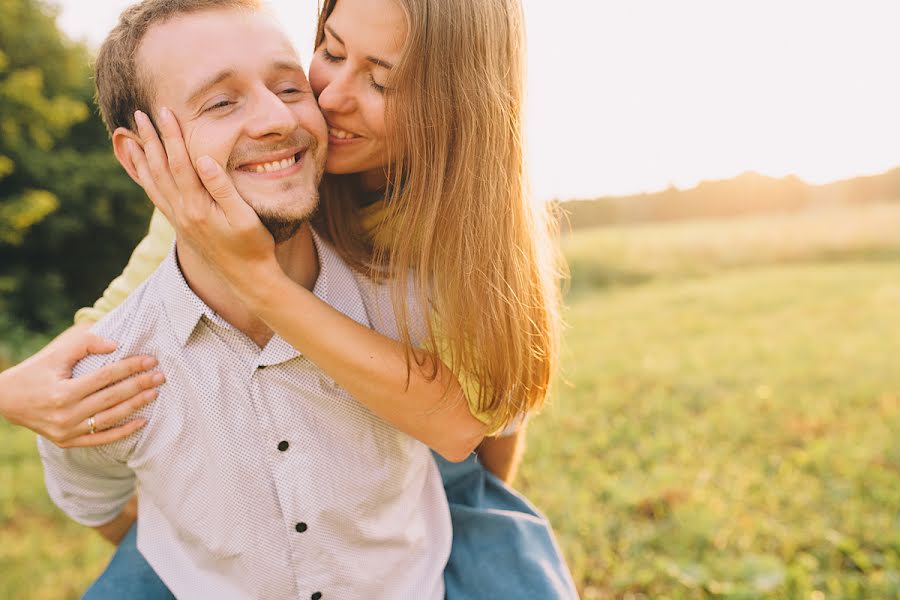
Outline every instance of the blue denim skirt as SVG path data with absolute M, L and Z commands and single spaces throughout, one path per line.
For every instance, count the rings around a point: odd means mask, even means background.
M 526 499 L 483 468 L 474 454 L 464 462 L 452 463 L 434 454 L 443 479 L 449 503 L 453 532 L 451 555 L 445 570 L 446 600 L 561 600 L 578 599 L 575 587 L 548 521 Z M 126 598 L 133 600 L 175 600 L 173 596 L 136 548 L 136 523 L 121 543 L 105 571 L 84 594 L 81 600 L 106 600 Z
M 442 476 L 449 503 L 453 532 L 451 555 L 444 574 L 447 600 L 536 600 L 577 599 L 577 593 L 571 576 L 547 519 L 521 495 L 482 467 L 474 454 L 464 462 L 452 463 L 435 454 L 434 456 Z

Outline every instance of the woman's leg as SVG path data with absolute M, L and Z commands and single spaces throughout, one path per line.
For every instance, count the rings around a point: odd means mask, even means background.
M 570 573 L 547 519 L 522 496 L 483 468 L 474 455 L 462 463 L 451 463 L 434 454 L 442 475 L 449 502 L 453 532 L 451 555 L 445 571 L 446 600 L 463 600 L 479 598 L 514 598 L 518 600 L 568 600 L 577 598 L 577 593 Z
M 84 594 L 81 600 L 120 600 L 124 598 L 131 600 L 175 600 L 175 598 L 137 549 L 136 543 L 137 529 L 136 522 L 122 541 L 106 569 Z

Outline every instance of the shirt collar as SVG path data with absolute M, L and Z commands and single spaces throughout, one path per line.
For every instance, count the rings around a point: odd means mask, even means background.
M 312 230 L 313 239 L 319 262 L 319 273 L 313 289 L 313 294 L 327 304 L 366 327 L 372 326 L 357 282 L 350 267 L 340 257 L 334 248 L 320 237 Z M 258 365 L 267 366 L 283 363 L 302 354 L 280 336 L 275 335 L 263 350 Z
M 312 235 L 319 262 L 319 273 L 313 289 L 314 295 L 340 312 L 367 327 L 371 325 L 357 281 L 350 267 L 340 257 L 334 248 L 322 239 L 312 229 Z M 222 322 L 221 318 L 198 297 L 189 287 L 178 264 L 175 243 L 160 268 L 164 307 L 179 343 L 185 345 L 203 316 L 216 323 Z M 267 364 L 277 364 L 298 356 L 298 352 L 277 334 L 265 348 L 262 356 Z
M 178 263 L 176 246 L 174 242 L 171 249 L 160 268 L 160 275 L 163 294 L 162 301 L 169 320 L 177 339 L 182 346 L 186 344 L 201 318 L 205 316 L 211 319 L 216 319 L 215 312 L 204 303 L 190 288 L 185 279 Z

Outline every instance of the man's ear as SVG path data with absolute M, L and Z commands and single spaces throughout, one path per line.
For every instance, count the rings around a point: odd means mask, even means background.
M 129 140 L 142 150 L 143 146 L 141 139 L 135 132 L 123 127 L 119 127 L 113 132 L 112 137 L 113 148 L 115 156 L 131 178 L 139 185 L 141 184 L 138 174 L 129 149 Z

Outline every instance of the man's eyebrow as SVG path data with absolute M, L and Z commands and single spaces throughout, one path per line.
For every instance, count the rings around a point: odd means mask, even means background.
M 298 63 L 294 61 L 286 60 L 281 60 L 273 62 L 272 67 L 276 70 L 285 70 L 296 71 L 301 73 L 305 75 L 305 72 L 302 66 Z
M 394 67 L 393 63 L 373 56 L 367 56 L 366 60 L 371 63 L 389 70 Z M 325 29 L 342 45 L 346 45 L 342 38 L 338 35 L 330 25 L 325 24 Z
M 222 82 L 230 78 L 235 76 L 235 71 L 231 69 L 225 69 L 207 79 L 188 97 L 187 103 L 188 105 L 192 104 L 211 89 Z

